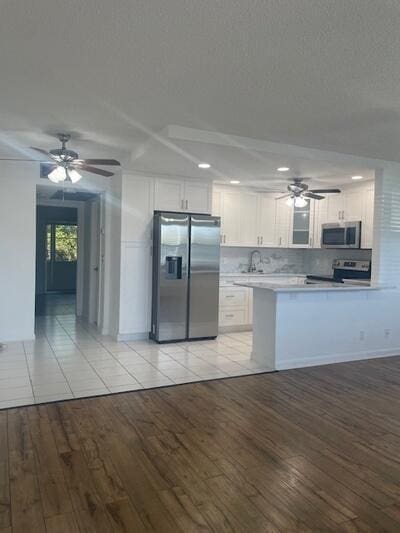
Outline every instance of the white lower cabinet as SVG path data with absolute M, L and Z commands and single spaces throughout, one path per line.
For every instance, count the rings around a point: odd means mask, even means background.
M 219 324 L 221 327 L 232 326 L 239 326 L 246 325 L 247 321 L 246 309 L 221 309 L 219 313 Z
M 245 287 L 233 286 L 234 280 L 228 279 L 221 282 L 219 294 L 219 325 L 221 328 L 233 326 L 243 326 L 249 323 L 248 311 L 249 305 L 248 297 L 249 293 L 249 289 Z
M 150 331 L 151 299 L 151 270 L 152 260 L 150 251 L 151 247 L 150 242 L 146 243 L 141 243 L 121 242 L 121 268 L 120 291 L 119 324 L 119 333 L 121 336 L 126 335 L 132 335 L 144 333 Z
M 219 297 L 219 303 L 220 307 L 228 307 L 247 306 L 247 289 L 244 287 L 227 287 L 225 288 L 220 288 Z
M 236 277 L 233 275 L 222 275 L 220 279 L 219 300 L 219 326 L 222 332 L 236 330 L 251 330 L 253 319 L 253 289 L 235 285 L 236 282 L 259 281 L 263 281 L 275 284 L 304 284 L 304 276 L 289 275 L 266 275 L 244 275 Z

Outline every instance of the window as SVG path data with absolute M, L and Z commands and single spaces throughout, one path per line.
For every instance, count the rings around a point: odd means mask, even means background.
M 77 242 L 78 242 L 77 235 L 77 224 L 53 224 L 55 223 L 46 225 L 46 257 L 47 261 L 64 262 L 76 262 L 78 253 Z

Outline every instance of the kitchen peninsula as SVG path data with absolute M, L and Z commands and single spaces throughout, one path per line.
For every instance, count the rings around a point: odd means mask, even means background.
M 253 289 L 253 346 L 252 359 L 275 370 L 295 368 L 399 354 L 400 340 L 395 313 L 390 313 L 390 309 L 396 309 L 397 292 L 393 289 L 376 286 L 326 284 L 322 285 L 286 285 L 282 283 L 275 283 L 248 281 L 235 284 Z

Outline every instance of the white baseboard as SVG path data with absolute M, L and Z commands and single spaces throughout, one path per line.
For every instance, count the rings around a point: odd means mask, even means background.
M 35 334 L 28 334 L 30 335 L 23 336 L 19 336 L 15 338 L 0 338 L 0 344 L 8 344 L 18 342 L 26 342 L 33 341 L 37 340 Z
M 135 333 L 119 334 L 116 336 L 116 340 L 121 342 L 132 341 L 141 340 L 145 340 L 149 339 L 149 335 L 148 331 L 143 333 Z
M 309 358 L 294 358 L 285 360 L 275 364 L 276 370 L 283 370 L 299 368 L 344 362 L 356 361 L 396 356 L 400 356 L 400 347 L 395 349 L 388 349 L 363 352 L 357 352 L 341 354 L 332 354 Z

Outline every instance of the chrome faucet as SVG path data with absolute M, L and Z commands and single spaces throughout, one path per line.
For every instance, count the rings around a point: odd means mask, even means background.
M 261 254 L 259 250 L 253 250 L 250 254 L 250 259 L 249 263 L 248 272 L 256 272 L 257 270 L 257 269 L 254 262 L 254 258 L 255 254 L 257 254 L 259 255 L 259 259 L 261 262 Z

